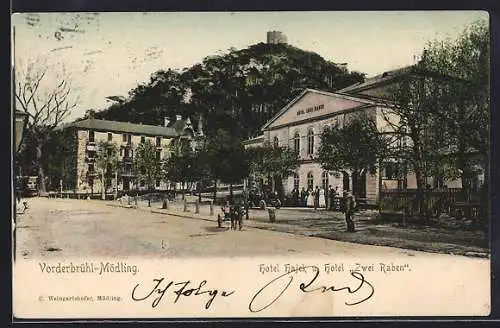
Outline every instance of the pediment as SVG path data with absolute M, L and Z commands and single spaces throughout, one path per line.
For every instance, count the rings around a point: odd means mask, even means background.
M 346 95 L 307 89 L 283 108 L 279 113 L 264 125 L 263 130 L 271 129 L 280 126 L 284 126 L 293 124 L 318 117 L 326 116 L 347 110 L 374 103 L 375 102 Z

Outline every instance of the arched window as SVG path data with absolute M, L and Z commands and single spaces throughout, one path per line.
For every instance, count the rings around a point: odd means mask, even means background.
M 312 128 L 311 127 L 308 131 L 307 138 L 308 143 L 307 152 L 308 155 L 312 155 L 314 152 L 314 132 Z
M 296 173 L 295 172 L 293 177 L 294 179 L 294 188 L 297 190 L 299 190 L 300 181 L 299 179 L 299 175 Z
M 326 171 L 325 170 L 322 174 L 322 187 L 324 190 L 328 190 L 329 184 L 329 173 Z
M 313 190 L 314 184 L 314 179 L 312 171 L 311 173 L 310 171 L 307 175 L 307 183 L 308 189 L 309 189 Z
M 277 136 L 275 136 L 273 140 L 273 145 L 276 149 L 277 148 L 279 147 L 279 140 Z
M 300 154 L 300 135 L 298 131 L 296 131 L 294 137 L 294 151 L 298 154 Z

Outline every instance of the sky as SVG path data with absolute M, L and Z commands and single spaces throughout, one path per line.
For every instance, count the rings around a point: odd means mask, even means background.
M 370 76 L 395 68 L 413 64 L 416 56 L 420 54 L 428 41 L 455 37 L 468 25 L 478 19 L 488 19 L 488 13 L 479 11 L 344 12 L 235 12 L 95 13 L 15 13 L 12 18 L 12 25 L 15 29 L 15 70 L 23 73 L 28 63 L 43 60 L 52 68 L 49 73 L 55 74 L 63 68 L 72 75 L 74 95 L 79 97 L 79 104 L 68 120 L 80 117 L 89 109 L 101 110 L 110 105 L 107 96 L 127 96 L 128 92 L 138 84 L 148 81 L 151 74 L 160 69 L 181 69 L 202 61 L 203 57 L 226 52 L 231 47 L 241 49 L 266 40 L 266 32 L 273 30 L 281 31 L 287 36 L 289 44 L 304 50 L 316 52 L 327 60 L 339 63 L 348 63 L 348 69 L 365 73 Z M 54 76 L 47 78 L 47 86 L 55 82 Z

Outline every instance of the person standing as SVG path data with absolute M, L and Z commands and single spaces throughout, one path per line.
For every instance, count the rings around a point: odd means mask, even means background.
M 347 226 L 346 231 L 349 232 L 355 232 L 355 226 L 354 222 L 353 217 L 356 207 L 356 202 L 354 197 L 349 191 L 345 191 L 344 194 L 344 209 L 346 224 Z
M 335 196 L 333 187 L 330 184 L 328 191 L 328 210 L 333 211 L 334 207 L 334 198 Z
M 314 193 L 312 189 L 309 189 L 307 199 L 307 207 L 314 207 L 314 197 L 313 193 Z
M 303 187 L 300 194 L 300 206 L 302 207 L 306 207 L 307 203 L 307 198 L 308 194 L 304 187 Z
M 322 186 L 322 188 L 319 191 L 319 207 L 322 208 L 326 208 L 326 202 L 325 191 Z
M 318 210 L 317 209 L 319 206 L 319 196 L 320 198 L 319 188 L 317 185 L 316 187 L 313 194 L 314 196 L 314 210 Z

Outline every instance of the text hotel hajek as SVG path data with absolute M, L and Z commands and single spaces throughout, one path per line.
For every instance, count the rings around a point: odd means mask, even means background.
M 302 115 L 304 114 L 313 112 L 318 111 L 324 108 L 324 104 L 320 104 L 315 106 L 309 107 L 306 109 L 302 109 L 297 111 L 297 116 Z
M 310 271 L 318 268 L 327 274 L 338 272 L 381 272 L 387 274 L 395 272 L 407 272 L 411 271 L 409 264 L 397 264 L 392 262 L 386 263 L 381 262 L 377 263 L 371 263 L 367 264 L 363 263 L 357 263 L 351 264 L 351 267 L 347 267 L 344 263 L 326 263 L 322 265 L 314 266 L 303 264 L 259 264 L 259 271 L 261 274 L 278 273 L 288 273 L 293 272 L 297 273 Z
M 97 262 L 99 263 L 89 262 L 75 263 L 71 262 L 69 263 L 65 263 L 49 264 L 45 262 L 40 262 L 39 265 L 41 272 L 51 274 L 53 273 L 58 274 L 70 274 L 85 273 L 96 274 L 101 275 L 109 273 L 129 273 L 135 276 L 139 271 L 137 265 L 130 265 L 124 262 Z

